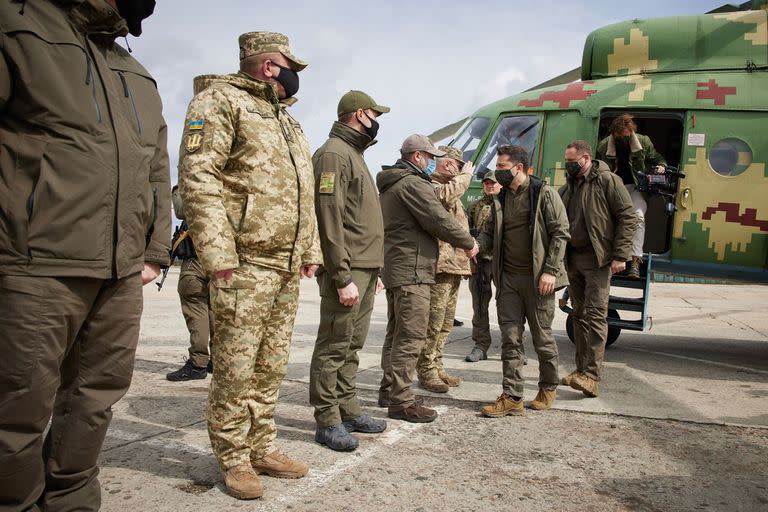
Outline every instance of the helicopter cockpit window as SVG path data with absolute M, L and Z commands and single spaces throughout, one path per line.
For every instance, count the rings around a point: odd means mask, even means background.
M 513 116 L 502 119 L 491 138 L 482 157 L 476 166 L 475 180 L 481 180 L 487 171 L 495 169 L 497 148 L 501 145 L 508 144 L 520 145 L 526 149 L 533 165 L 540 124 L 540 118 L 536 116 Z
M 482 117 L 478 117 L 470 120 L 460 129 L 459 133 L 450 145 L 455 148 L 460 149 L 463 153 L 463 159 L 466 161 L 472 160 L 475 153 L 490 124 L 490 119 Z
M 743 140 L 736 138 L 724 138 L 714 144 L 710 152 L 709 163 L 714 171 L 723 176 L 737 176 L 745 171 L 751 165 L 753 157 L 752 151 L 749 145 Z

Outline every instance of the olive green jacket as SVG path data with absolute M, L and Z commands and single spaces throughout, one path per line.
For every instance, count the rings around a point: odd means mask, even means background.
M 364 150 L 374 143 L 369 136 L 337 121 L 333 125 L 328 139 L 315 153 L 312 158 L 315 176 L 315 205 L 323 257 L 323 270 L 327 272 L 337 288 L 342 288 L 352 282 L 351 268 L 378 269 L 383 266 L 383 243 L 384 231 L 377 189 L 363 157 Z
M 582 203 L 585 213 L 584 217 L 591 243 L 601 267 L 613 261 L 628 261 L 631 257 L 632 240 L 637 226 L 637 219 L 629 193 L 619 177 L 611 171 L 605 163 L 594 159 L 591 169 L 584 178 L 586 181 L 580 189 L 583 194 Z M 569 177 L 565 185 L 560 188 L 559 193 L 567 210 L 570 201 L 575 189 L 574 179 Z
M 308 142 L 300 125 L 287 111 L 286 103 L 279 101 L 276 87 L 243 73 L 226 75 L 209 76 L 197 81 L 197 92 L 188 107 L 179 156 L 179 185 L 185 213 L 200 261 L 208 274 L 240 266 L 244 263 L 298 274 L 301 265 L 323 263 L 315 213 L 314 180 Z
M 630 165 L 635 185 L 638 185 L 638 174 L 645 174 L 652 167 L 666 163 L 663 157 L 656 151 L 650 138 L 641 134 L 632 133 L 630 140 Z M 613 136 L 609 135 L 598 144 L 595 158 L 605 162 L 613 173 L 617 172 L 617 165 L 616 146 Z
M 566 247 L 570 237 L 567 213 L 560 197 L 549 185 L 542 183 L 535 210 L 533 223 L 530 227 L 533 267 L 533 286 L 536 287 L 543 272 L 556 276 L 555 289 L 561 289 L 569 284 L 564 262 Z M 501 281 L 501 274 L 503 270 L 504 228 L 503 224 L 505 199 L 510 189 L 503 189 L 493 200 L 491 213 L 480 234 L 478 241 L 482 253 L 492 253 L 492 278 L 498 292 Z M 532 182 L 529 191 L 533 190 Z M 537 179 L 531 176 L 531 180 Z
M 443 240 L 456 247 L 470 249 L 475 245 L 466 224 L 459 224 L 445 209 L 438 199 L 428 177 L 420 170 L 408 162 L 400 159 L 392 166 L 384 166 L 376 177 L 384 223 L 384 266 L 381 277 L 387 288 L 416 284 L 434 284 L 438 254 L 438 239 Z
M 168 264 L 171 228 L 169 168 L 161 100 L 152 76 L 114 40 L 127 34 L 127 23 L 102 0 L 40 0 L 21 3 L 8 1 L 0 2 L 0 273 L 21 275 L 120 278 L 142 271 L 145 262 Z

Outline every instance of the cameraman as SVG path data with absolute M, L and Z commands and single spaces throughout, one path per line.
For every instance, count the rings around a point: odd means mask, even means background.
M 598 145 L 596 152 L 597 159 L 602 160 L 621 178 L 629 193 L 638 218 L 638 222 L 632 245 L 632 259 L 626 276 L 633 279 L 639 279 L 645 233 L 645 215 L 647 208 L 647 203 L 643 194 L 638 189 L 638 175 L 645 173 L 649 169 L 653 168 L 657 174 L 664 174 L 666 163 L 664 159 L 655 149 L 649 137 L 636 133 L 637 127 L 630 114 L 624 113 L 613 120 L 609 128 L 609 136 L 603 139 Z

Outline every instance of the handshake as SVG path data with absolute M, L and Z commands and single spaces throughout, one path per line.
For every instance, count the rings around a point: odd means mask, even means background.
M 466 254 L 469 259 L 474 261 L 477 254 L 478 254 L 479 250 L 479 246 L 476 239 L 475 241 L 474 239 L 474 244 L 472 249 L 464 249 L 465 254 Z

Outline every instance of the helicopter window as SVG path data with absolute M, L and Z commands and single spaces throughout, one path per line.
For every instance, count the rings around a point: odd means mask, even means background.
M 540 124 L 539 116 L 513 116 L 502 119 L 495 131 L 482 157 L 476 166 L 477 170 L 474 180 L 480 180 L 490 170 L 495 169 L 496 151 L 500 145 L 509 144 L 519 145 L 525 148 L 528 153 L 532 165 L 534 159 Z
M 725 138 L 714 144 L 710 152 L 709 159 L 709 163 L 714 171 L 723 176 L 737 176 L 745 171 L 752 164 L 753 155 L 750 146 L 743 140 L 736 138 Z
M 466 161 L 472 160 L 475 152 L 486 132 L 490 124 L 490 119 L 483 117 L 477 117 L 465 124 L 451 144 L 452 147 L 460 149 L 463 153 L 463 159 Z

